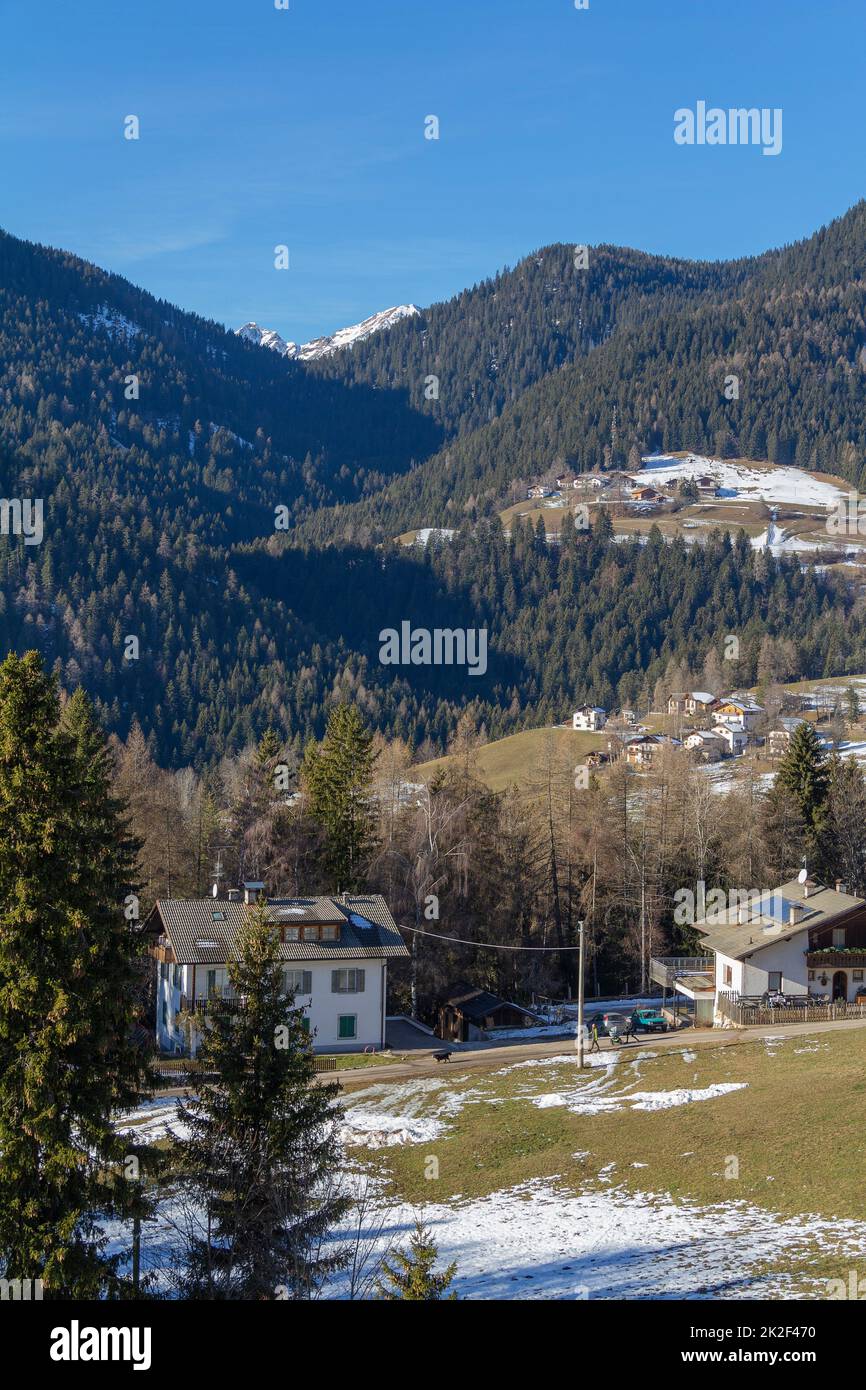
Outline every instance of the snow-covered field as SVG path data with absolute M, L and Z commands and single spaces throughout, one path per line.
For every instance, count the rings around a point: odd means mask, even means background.
M 673 479 L 694 479 L 705 476 L 714 478 L 724 496 L 775 503 L 784 503 L 830 509 L 848 494 L 834 484 L 794 467 L 768 465 L 764 468 L 750 468 L 744 465 L 690 454 L 683 459 L 661 454 L 644 456 L 641 471 L 631 474 L 637 485 L 659 486 Z
M 457 1262 L 456 1291 L 462 1299 L 729 1299 L 827 1296 L 821 1286 L 795 1274 L 766 1272 L 782 1251 L 787 1270 L 805 1267 L 818 1250 L 848 1263 L 866 1257 L 866 1222 L 834 1221 L 810 1215 L 783 1218 L 739 1199 L 706 1206 L 659 1191 L 632 1192 L 613 1162 L 592 1179 L 585 1163 L 592 1153 L 586 1148 L 572 1155 L 572 1167 L 552 1178 L 534 1179 L 479 1197 L 426 1202 L 420 1211 L 392 1196 L 382 1179 L 371 1180 L 362 1226 L 367 1262 L 374 1262 L 396 1242 L 405 1243 L 419 1214 L 434 1233 L 442 1263 Z M 651 1111 L 719 1103 L 746 1083 L 734 1082 L 668 1090 L 646 1090 L 646 1063 L 656 1055 L 646 1051 L 593 1054 L 587 1072 L 578 1073 L 573 1052 L 518 1062 L 497 1071 L 376 1083 L 345 1095 L 342 1137 L 347 1150 L 349 1184 L 360 1180 L 351 1155 L 363 1146 L 418 1145 L 420 1162 L 428 1159 L 426 1149 L 468 1105 L 490 1105 L 491 1128 L 506 1100 L 499 1079 L 510 1073 L 517 1083 L 515 1097 L 546 1109 L 561 1106 L 589 1115 L 628 1107 Z M 175 1261 L 182 1216 L 168 1201 L 156 1221 L 145 1226 L 144 1266 L 168 1289 L 167 1271 Z M 170 1124 L 176 1102 L 160 1098 L 125 1119 L 154 1138 Z M 683 1136 L 683 1160 L 694 1159 L 687 1116 L 671 1118 Z M 350 1297 L 346 1276 L 339 1276 L 323 1296 L 336 1299 Z M 113 1249 L 126 1245 L 129 1233 L 108 1229 Z M 636 1153 L 628 1169 L 645 1168 L 645 1154 Z M 680 1054 L 685 1065 L 694 1064 L 695 1054 L 685 1047 Z M 821 1045 L 805 1037 L 803 1051 Z M 768 1037 L 768 1056 L 777 1041 Z

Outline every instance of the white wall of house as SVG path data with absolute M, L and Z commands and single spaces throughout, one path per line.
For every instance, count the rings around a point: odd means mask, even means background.
M 770 989 L 770 974 L 781 974 L 780 988 L 783 993 L 798 994 L 808 992 L 808 971 L 804 952 L 808 941 L 808 931 L 793 933 L 790 938 L 781 938 L 741 962 L 719 952 L 715 952 L 715 983 L 716 995 L 731 991 L 746 995 L 761 995 Z M 818 986 L 813 983 L 812 992 L 821 992 Z M 726 980 L 726 971 L 730 971 L 730 980 Z
M 802 931 L 787 939 L 782 938 L 762 950 L 744 962 L 745 971 L 743 993 L 750 995 L 761 995 L 770 988 L 769 977 L 771 973 L 782 973 L 781 987 L 782 993 L 803 993 L 807 991 L 808 975 L 805 952 L 808 941 L 808 932 Z
M 722 993 L 730 992 L 743 993 L 743 963 L 716 951 L 715 956 L 715 986 L 716 996 Z
M 296 994 L 295 1002 L 305 1010 L 313 1037 L 314 1050 L 318 1052 L 358 1051 L 368 1046 L 383 1047 L 387 970 L 385 961 L 376 959 L 286 962 L 286 968 L 310 972 L 312 990 L 308 995 Z M 158 1045 L 163 1052 L 187 1051 L 187 1034 L 180 1011 L 181 994 L 191 997 L 193 966 L 174 966 L 159 964 L 157 976 L 156 1019 Z M 206 998 L 208 990 L 208 971 L 214 970 L 217 988 L 226 988 L 225 967 L 197 965 L 195 969 L 195 993 L 197 999 Z M 333 970 L 364 971 L 363 989 L 337 993 L 333 987 Z M 195 1051 L 197 1040 L 194 1035 L 190 1044 Z M 341 1031 L 340 1017 L 351 1022 L 345 1022 Z

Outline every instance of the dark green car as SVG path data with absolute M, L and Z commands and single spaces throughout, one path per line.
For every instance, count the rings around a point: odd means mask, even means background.
M 631 1016 L 633 1032 L 667 1032 L 670 1026 L 669 1021 L 661 1012 L 651 1007 L 642 1007 L 634 1010 Z

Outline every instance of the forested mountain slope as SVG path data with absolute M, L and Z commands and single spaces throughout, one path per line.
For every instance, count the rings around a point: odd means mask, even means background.
M 311 538 L 394 535 L 415 526 L 453 524 L 462 517 L 488 513 L 506 499 L 509 483 L 536 478 L 553 465 L 578 469 L 626 467 L 644 452 L 688 448 L 720 457 L 744 456 L 836 473 L 860 486 L 866 474 L 866 206 L 864 202 L 808 240 L 734 268 L 717 267 L 704 294 L 635 301 L 596 350 L 533 383 L 493 421 L 450 442 L 434 458 L 357 506 L 318 513 L 304 529 Z
M 739 632 L 744 655 L 731 680 L 754 681 L 764 640 L 785 641 L 780 674 L 821 674 L 866 666 L 864 616 L 843 584 L 735 547 L 615 546 L 604 536 L 565 536 L 559 548 L 518 526 L 508 540 L 497 524 L 474 525 L 513 477 L 537 468 L 555 451 L 580 465 L 614 463 L 637 442 L 672 446 L 729 420 L 717 396 L 720 376 L 742 354 L 739 445 L 748 416 L 754 453 L 764 428 L 792 458 L 855 476 L 863 430 L 862 206 L 808 243 L 747 262 L 700 267 L 602 248 L 577 272 L 570 247 L 551 248 L 502 276 L 312 367 L 287 362 L 75 258 L 0 235 L 0 495 L 44 500 L 44 537 L 34 546 L 19 535 L 0 536 L 0 649 L 39 648 L 70 689 L 82 682 L 95 697 L 107 727 L 124 735 L 137 718 L 162 763 L 204 762 L 245 744 L 272 723 L 296 742 L 322 731 L 329 706 L 342 697 L 358 702 L 368 723 L 440 752 L 465 708 L 492 735 L 563 717 L 575 700 L 633 701 L 675 655 L 698 665 L 721 634 Z M 406 620 L 417 626 L 488 629 L 489 670 L 474 679 L 462 667 L 383 667 L 379 631 Z M 451 545 L 415 552 L 358 545 L 357 538 L 453 517 L 473 523 Z M 413 397 L 414 373 L 439 367 L 456 388 L 436 416 Z M 274 508 L 281 505 L 305 529 L 274 533 Z M 502 417 L 472 430 L 472 421 L 502 409 Z M 130 377 L 138 380 L 138 399 L 126 399 Z

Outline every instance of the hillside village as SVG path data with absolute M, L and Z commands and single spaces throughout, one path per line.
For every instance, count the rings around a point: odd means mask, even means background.
M 784 756 L 790 746 L 792 735 L 799 724 L 831 726 L 844 714 L 841 703 L 826 700 L 817 705 L 814 696 L 783 691 L 772 708 L 765 707 L 747 692 L 733 691 L 717 696 L 711 692 L 694 690 L 670 694 L 665 711 L 647 716 L 647 722 L 639 722 L 635 711 L 628 709 L 610 712 L 599 706 L 584 705 L 572 713 L 573 730 L 596 733 L 606 729 L 606 749 L 588 753 L 587 762 L 596 767 L 622 757 L 633 767 L 649 766 L 667 747 L 684 747 L 696 759 L 706 763 L 739 757 L 750 750 L 774 761 Z M 820 740 L 829 750 L 833 744 L 832 738 L 818 731 Z M 859 713 L 859 697 L 855 695 L 855 718 Z

